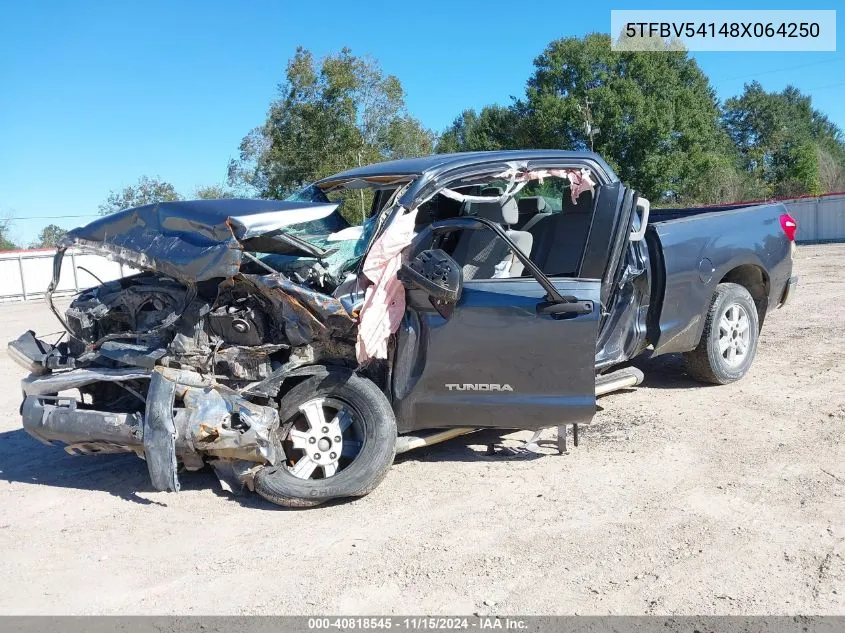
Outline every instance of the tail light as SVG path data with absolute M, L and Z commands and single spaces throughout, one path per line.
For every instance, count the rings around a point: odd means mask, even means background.
M 782 229 L 790 241 L 794 241 L 797 228 L 797 221 L 788 214 L 784 213 L 785 214 L 781 214 L 779 219 Z

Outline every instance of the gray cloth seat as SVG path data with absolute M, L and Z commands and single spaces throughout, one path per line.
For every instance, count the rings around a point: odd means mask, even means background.
M 528 231 L 529 229 L 525 226 L 540 214 L 548 213 L 550 210 L 544 197 L 537 196 L 521 198 L 517 201 L 518 207 L 518 220 L 514 225 L 514 229 Z
M 488 230 L 465 230 L 460 233 L 458 241 L 451 255 L 463 270 L 464 280 L 515 277 L 523 276 L 524 265 L 513 253 L 508 244 L 497 235 Z M 460 216 L 478 217 L 487 219 L 500 225 L 514 224 L 518 218 L 518 204 L 511 198 L 504 203 L 494 202 L 464 202 Z M 532 248 L 533 238 L 529 232 L 506 230 L 506 235 L 524 254 L 529 254 Z
M 557 212 L 540 214 L 531 219 L 523 228 L 532 235 L 533 250 L 530 258 L 539 266 L 543 273 L 549 276 L 574 276 L 578 274 L 582 255 L 587 241 L 592 215 L 590 205 L 583 204 Z

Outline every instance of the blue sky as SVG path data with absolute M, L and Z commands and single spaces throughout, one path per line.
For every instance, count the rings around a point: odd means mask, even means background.
M 16 218 L 10 235 L 27 244 L 49 222 L 68 228 L 90 221 L 93 217 L 46 218 L 94 214 L 110 190 L 134 183 L 140 175 L 160 176 L 186 195 L 198 186 L 224 182 L 227 163 L 244 134 L 261 123 L 290 56 L 300 44 L 321 56 L 348 45 L 356 54 L 370 54 L 404 83 L 410 112 L 431 128 L 440 131 L 464 108 L 504 102 L 522 94 L 534 59 L 552 39 L 609 30 L 611 8 L 672 8 L 669 3 L 559 3 L 467 2 L 383 3 L 248 1 L 45 2 L 37 1 L 0 3 L 0 216 Z M 722 99 L 741 92 L 743 83 L 758 79 L 767 90 L 779 90 L 791 83 L 813 96 L 814 105 L 845 129 L 845 50 L 840 52 L 810 53 L 700 53 L 695 55 Z M 768 2 L 714 3 L 698 6 L 679 4 L 677 8 L 793 9 L 804 6 L 772 0 Z M 817 2 L 804 8 L 836 9 L 837 2 Z M 836 18 L 841 33 L 844 10 Z

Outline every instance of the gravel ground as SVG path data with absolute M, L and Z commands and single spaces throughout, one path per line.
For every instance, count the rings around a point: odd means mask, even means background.
M 20 369 L 0 350 L 0 408 L 0 577 L 0 613 L 288 614 L 292 613 L 743 614 L 845 614 L 845 359 L 845 245 L 799 246 L 796 268 L 801 279 L 794 303 L 768 316 L 751 373 L 734 385 L 707 388 L 687 379 L 676 356 L 641 363 L 647 379 L 640 389 L 604 397 L 593 425 L 582 431 L 581 446 L 562 456 L 484 455 L 484 438 L 471 436 L 400 458 L 382 485 L 365 499 L 302 511 L 281 510 L 252 495 L 233 497 L 222 491 L 212 473 L 183 474 L 184 491 L 174 495 L 151 490 L 144 463 L 133 456 L 69 457 L 60 449 L 41 445 L 22 431 L 18 414 Z M 59 328 L 42 304 L 0 305 L 3 339 L 13 338 L 28 327 L 45 334 Z M 507 435 L 504 445 L 517 446 L 529 433 Z

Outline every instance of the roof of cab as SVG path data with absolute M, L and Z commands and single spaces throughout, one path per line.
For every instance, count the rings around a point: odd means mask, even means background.
M 613 182 L 619 179 L 609 165 L 598 155 L 592 152 L 586 152 L 544 149 L 510 150 L 468 152 L 440 154 L 382 162 L 355 168 L 322 179 L 315 184 L 322 185 L 347 180 L 391 176 L 419 176 L 424 174 L 430 177 L 437 177 L 440 173 L 477 164 L 513 161 L 531 161 L 552 160 L 590 162 L 600 171 L 599 177 L 607 182 Z

